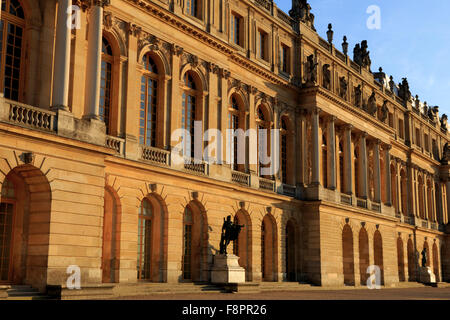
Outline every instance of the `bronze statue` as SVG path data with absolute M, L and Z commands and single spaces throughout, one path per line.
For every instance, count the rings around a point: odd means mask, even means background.
M 229 215 L 226 220 L 224 218 L 224 222 L 222 228 L 220 244 L 220 254 L 227 254 L 227 247 L 231 241 L 235 241 L 238 237 L 239 234 L 244 225 L 239 225 L 231 221 L 231 216 Z
M 424 248 L 421 254 L 422 254 L 422 267 L 426 268 L 427 266 L 427 250 L 428 249 Z

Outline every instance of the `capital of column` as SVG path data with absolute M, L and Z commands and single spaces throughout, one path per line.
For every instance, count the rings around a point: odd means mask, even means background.
M 329 117 L 328 115 L 326 119 L 328 121 L 326 122 L 333 123 L 337 120 L 337 117 L 333 115 L 329 115 Z
M 382 146 L 383 150 L 390 151 L 392 149 L 392 145 L 388 144 L 383 144 Z
M 314 108 L 311 112 L 311 114 L 315 115 L 319 115 L 319 114 L 322 110 L 319 108 Z
M 99 6 L 103 8 L 110 5 L 110 0 L 92 0 L 92 6 Z
M 343 127 L 345 131 L 351 131 L 353 129 L 353 125 L 351 124 L 345 124 Z
M 366 132 L 361 132 L 356 135 L 356 136 L 358 140 L 362 139 L 366 139 L 368 137 L 368 133 Z

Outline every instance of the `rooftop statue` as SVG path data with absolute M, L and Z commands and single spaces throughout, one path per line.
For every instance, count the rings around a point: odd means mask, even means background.
M 441 125 L 441 129 L 445 131 L 446 133 L 448 129 L 447 128 L 447 124 L 448 118 L 446 114 L 443 114 L 440 120 Z
M 410 91 L 409 89 L 409 85 L 407 79 L 408 78 L 403 78 L 402 81 L 403 82 L 399 84 L 399 91 L 398 93 L 399 97 L 406 101 L 410 101 L 412 96 Z
M 220 245 L 220 254 L 227 254 L 227 247 L 231 241 L 235 241 L 237 239 L 240 232 L 244 225 L 239 225 L 231 221 L 231 216 L 229 215 L 226 220 L 224 218 L 224 223 L 223 223 L 221 236 Z
M 367 40 L 363 40 L 360 44 L 356 44 L 353 52 L 354 54 L 353 61 L 359 65 L 364 68 L 368 68 L 370 71 L 371 64 L 370 53 L 371 52 L 366 49 L 368 49 Z
M 315 31 L 314 22 L 315 17 L 314 16 L 311 12 L 311 7 L 307 1 L 308 0 L 293 0 L 292 3 L 292 8 L 289 12 L 289 14 L 293 19 L 297 21 L 301 21 L 307 24 Z

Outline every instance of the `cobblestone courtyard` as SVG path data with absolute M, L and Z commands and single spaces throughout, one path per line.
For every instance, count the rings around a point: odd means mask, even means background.
M 299 291 L 274 292 L 254 293 L 236 293 L 232 294 L 218 293 L 173 294 L 161 294 L 146 296 L 123 297 L 117 299 L 122 300 L 450 300 L 450 288 L 410 288 L 406 289 L 389 289 L 371 290 L 361 289 L 355 290 L 351 289 L 347 290 L 321 290 Z

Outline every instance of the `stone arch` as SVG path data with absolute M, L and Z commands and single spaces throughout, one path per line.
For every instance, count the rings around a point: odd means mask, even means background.
M 374 233 L 374 240 L 373 244 L 374 248 L 374 264 L 380 268 L 381 276 L 381 284 L 384 284 L 384 268 L 383 253 L 383 249 L 382 236 L 380 231 L 376 230 Z
M 405 271 L 404 258 L 404 247 L 402 238 L 399 236 L 397 239 L 397 251 L 398 267 L 398 271 L 399 281 L 402 282 L 406 281 Z
M 208 280 L 208 236 L 209 234 L 207 216 L 206 211 L 202 203 L 197 200 L 191 200 L 185 207 L 183 221 L 183 241 L 182 245 L 183 249 L 182 270 L 182 281 L 193 281 L 195 282 Z M 191 237 L 189 240 L 189 234 Z
M 116 26 L 112 26 L 111 28 L 104 28 L 103 31 L 103 35 L 107 36 L 109 41 L 113 42 L 114 47 L 113 49 L 114 55 L 118 55 L 123 57 L 127 57 L 128 55 L 127 51 L 127 47 L 125 39 L 121 36 L 121 31 L 116 28 Z M 140 61 L 142 60 L 137 60 Z
M 228 94 L 228 98 L 227 103 L 230 104 L 231 99 L 234 95 L 237 98 L 239 106 L 243 109 L 240 109 L 239 111 L 244 113 L 248 111 L 249 111 L 249 102 L 247 96 L 241 91 L 243 90 L 239 90 L 236 88 L 232 88 Z
M 206 95 L 209 89 L 208 88 L 208 82 L 204 73 L 197 67 L 195 67 L 191 64 L 187 64 L 181 69 L 180 76 L 180 83 L 182 83 L 185 75 L 186 73 L 190 73 L 193 77 L 197 87 L 197 90 L 203 91 L 203 95 Z
M 234 217 L 235 223 L 245 226 L 242 228 L 237 240 L 233 245 L 233 251 L 235 255 L 239 256 L 239 265 L 246 270 L 246 281 L 252 281 L 252 273 L 253 269 L 252 262 L 252 225 L 250 216 L 246 209 L 240 209 L 235 213 Z
M 29 21 L 30 25 L 37 27 L 41 27 L 42 23 L 42 13 L 40 9 L 39 2 L 40 1 L 28 0 L 19 0 L 25 12 L 25 16 L 27 21 Z
M 277 230 L 277 226 L 276 221 L 272 214 L 267 213 L 261 222 L 261 258 L 262 280 L 265 281 L 277 281 L 278 261 Z
M 416 279 L 416 264 L 415 251 L 413 242 L 411 238 L 409 238 L 407 242 L 407 251 L 408 265 L 408 269 L 409 281 L 415 281 Z
M 344 285 L 355 286 L 355 277 L 354 254 L 353 231 L 349 224 L 345 224 L 342 229 L 342 237 L 343 267 Z
M 165 54 L 160 50 L 155 50 L 154 46 L 150 44 L 148 44 L 141 49 L 138 56 L 138 64 L 142 66 L 142 62 L 145 55 L 148 54 L 151 56 L 155 63 L 158 69 L 160 75 L 170 76 L 172 72 L 171 69 L 170 64 Z
M 359 256 L 360 278 L 360 282 L 362 286 L 366 285 L 368 277 L 367 270 L 370 264 L 369 255 L 369 241 L 368 234 L 367 230 L 363 227 L 360 229 L 359 236 Z
M 269 103 L 263 99 L 257 99 L 255 102 L 255 116 L 257 119 L 258 115 L 258 109 L 261 108 L 262 112 L 263 112 L 267 122 L 268 120 L 272 125 L 273 123 L 273 110 Z
M 119 282 L 120 266 L 120 250 L 121 228 L 121 220 L 122 208 L 120 199 L 116 191 L 111 186 L 105 185 L 104 202 L 103 232 L 102 243 L 102 263 L 101 267 L 102 271 L 102 282 L 109 283 Z
M 299 250 L 300 245 L 299 240 L 299 225 L 297 221 L 294 217 L 290 217 L 287 221 L 285 225 L 285 246 L 284 250 L 285 258 L 285 265 L 286 281 L 298 281 L 298 277 L 297 272 L 299 264 L 297 253 Z
M 6 187 L 6 179 L 13 186 L 14 196 L 0 196 L 0 210 L 7 215 L 9 209 L 12 218 L 9 230 L 2 224 L 3 238 L 10 238 L 8 271 L 6 281 L 13 284 L 28 284 L 43 291 L 48 283 L 48 261 L 50 237 L 50 224 L 52 205 L 52 193 L 51 186 L 47 178 L 40 169 L 30 164 L 24 164 L 11 169 L 2 181 L 2 187 Z

